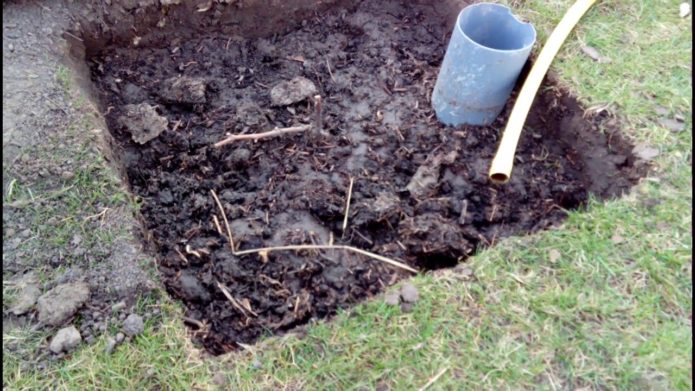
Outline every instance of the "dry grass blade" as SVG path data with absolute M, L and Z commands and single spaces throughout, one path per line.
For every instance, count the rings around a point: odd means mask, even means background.
M 250 314 L 255 317 L 259 315 L 249 308 L 247 308 L 240 303 L 239 301 L 234 298 L 224 285 L 223 286 L 220 282 L 216 282 L 218 287 L 234 307 L 247 316 Z M 250 303 L 249 306 L 250 307 Z
M 266 253 L 274 251 L 310 250 L 335 249 L 340 249 L 357 253 L 388 264 L 413 273 L 417 273 L 417 270 L 407 265 L 389 258 L 364 250 L 350 246 L 344 245 L 289 245 L 285 246 L 269 247 L 239 251 L 234 254 L 238 256 L 257 253 Z
M 425 390 L 437 381 L 448 369 L 448 367 L 446 367 L 441 370 L 434 376 L 422 387 L 417 391 L 423 391 Z
M 213 222 L 216 229 L 219 235 L 220 234 L 222 237 L 224 234 L 222 230 L 218 219 L 216 215 L 213 214 Z
M 222 215 L 225 225 L 230 245 L 230 247 L 233 253 L 236 255 L 234 242 L 232 234 L 226 214 L 222 205 L 219 199 L 214 190 L 210 190 L 213 197 Z
M 344 217 L 342 228 L 343 234 L 347 228 L 351 199 L 353 186 L 354 182 L 354 178 L 350 177 L 348 192 Z
M 299 126 L 290 127 L 284 128 L 276 128 L 270 131 L 261 133 L 249 134 L 244 134 L 232 135 L 214 144 L 215 147 L 221 147 L 228 144 L 232 143 L 236 141 L 247 140 L 256 140 L 265 138 L 274 137 L 286 134 L 291 134 L 296 133 L 303 132 L 310 129 L 312 125 L 301 125 Z

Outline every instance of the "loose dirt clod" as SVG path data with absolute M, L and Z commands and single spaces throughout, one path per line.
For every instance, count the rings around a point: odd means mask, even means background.
M 416 287 L 409 283 L 405 283 L 401 288 L 400 292 L 400 296 L 403 302 L 410 303 L 414 303 L 418 301 L 419 297 L 419 293 Z
M 396 291 L 385 293 L 384 300 L 387 305 L 394 306 L 399 304 L 400 302 L 400 293 Z
M 138 335 L 144 331 L 144 323 L 143 318 L 139 315 L 135 314 L 131 314 L 123 321 L 123 332 L 127 335 L 132 337 Z
M 157 137 L 166 130 L 169 121 L 164 117 L 159 115 L 153 107 L 146 103 L 142 103 L 135 105 L 127 105 L 123 106 L 123 114 L 119 119 L 121 123 L 130 133 L 133 140 L 140 144 L 144 144 Z
M 82 338 L 78 330 L 74 326 L 70 326 L 59 330 L 50 343 L 49 348 L 53 353 L 57 354 L 63 351 L 69 351 L 74 348 L 82 342 Z
M 38 318 L 39 322 L 44 325 L 55 326 L 59 325 L 66 321 L 86 302 L 90 294 L 89 286 L 85 283 L 79 282 L 59 285 L 44 294 L 37 300 Z
M 12 313 L 17 316 L 22 315 L 30 311 L 36 303 L 37 300 L 41 294 L 38 278 L 34 273 L 28 273 L 21 278 L 17 283 L 19 289 L 19 293 L 11 309 Z
M 647 161 L 651 160 L 659 156 L 661 151 L 648 145 L 644 143 L 641 143 L 634 147 L 633 152 L 639 158 Z
M 456 151 L 452 151 L 447 154 L 439 154 L 430 159 L 420 166 L 406 187 L 406 188 L 414 198 L 419 199 L 425 198 L 433 191 L 439 180 L 440 174 L 440 169 L 443 164 L 451 164 L 456 159 L 457 153 Z
M 366 0 L 348 12 L 336 9 L 309 19 L 292 31 L 265 37 L 233 40 L 214 28 L 202 35 L 174 41 L 171 37 L 145 36 L 137 49 L 124 42 L 93 49 L 92 71 L 104 108 L 113 107 L 105 117 L 133 192 L 143 200 L 141 211 L 146 231 L 157 254 L 158 268 L 170 294 L 186 303 L 186 317 L 207 326 L 193 337 L 215 355 L 250 343 L 269 332 L 282 333 L 313 318 L 325 318 L 378 292 L 419 270 L 454 266 L 482 247 L 492 245 L 504 237 L 540 230 L 563 220 L 567 210 L 582 206 L 592 192 L 601 197 L 619 194 L 634 183 L 634 158 L 614 127 L 598 115 L 585 118 L 583 106 L 550 79 L 536 100 L 519 144 L 513 179 L 505 186 L 490 185 L 486 174 L 515 95 L 504 112 L 491 126 L 450 128 L 438 123 L 429 101 L 451 28 L 431 5 L 410 2 Z M 163 130 L 145 144 L 134 141 L 119 121 L 136 97 L 176 124 L 175 130 Z M 205 103 L 183 104 L 164 95 L 161 86 L 173 78 L 194 78 L 204 83 Z M 268 130 L 294 128 L 300 124 L 309 127 L 293 134 Z M 138 88 L 111 88 L 117 78 Z M 413 304 L 401 303 L 405 311 Z
M 175 77 L 167 79 L 163 82 L 159 92 L 160 96 L 166 101 L 171 103 L 190 104 L 200 104 L 206 102 L 206 84 L 203 78 L 185 77 Z
M 681 132 L 686 129 L 685 128 L 685 123 L 682 121 L 678 121 L 677 119 L 663 118 L 658 121 L 661 126 L 671 131 L 672 132 L 677 133 Z
M 280 82 L 271 89 L 270 94 L 271 102 L 272 106 L 287 106 L 304 100 L 317 94 L 318 91 L 314 83 L 310 80 L 304 77 L 299 76 L 287 81 Z
M 26 313 L 30 311 L 33 307 L 37 300 L 41 294 L 41 290 L 37 284 L 28 284 L 23 287 L 18 296 L 16 301 L 11 310 L 13 314 L 18 316 Z

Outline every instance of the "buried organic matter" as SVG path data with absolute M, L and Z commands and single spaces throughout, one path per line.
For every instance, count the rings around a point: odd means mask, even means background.
M 188 323 L 207 325 L 195 337 L 214 353 L 221 353 L 270 333 L 282 332 L 315 318 L 323 318 L 377 293 L 410 274 L 389 263 L 347 249 L 358 249 L 423 270 L 451 266 L 503 237 L 536 231 L 563 220 L 567 210 L 581 206 L 593 192 L 598 197 L 614 196 L 629 188 L 636 178 L 633 158 L 613 126 L 599 117 L 585 118 L 582 106 L 563 89 L 548 81 L 537 98 L 518 148 L 514 177 L 505 187 L 489 184 L 486 174 L 511 104 L 492 126 L 447 128 L 437 122 L 428 100 L 444 53 L 449 27 L 433 14 L 431 7 L 399 2 L 363 2 L 352 13 L 338 10 L 307 20 L 299 28 L 273 38 L 233 39 L 213 31 L 186 41 L 169 36 L 144 47 L 107 46 L 88 61 L 131 190 L 142 199 L 143 222 L 157 254 L 159 270 L 170 294 L 186 303 Z M 143 144 L 134 141 L 126 123 L 120 120 L 129 106 L 148 104 L 169 122 L 167 129 Z M 315 84 L 321 99 L 273 97 L 272 88 L 301 76 Z M 318 124 L 323 132 L 289 132 L 276 137 L 220 143 L 232 134 L 244 135 Z M 172 93 L 177 78 L 195 81 L 195 86 Z M 256 250 L 287 245 L 298 251 Z M 219 195 L 221 214 L 211 194 Z

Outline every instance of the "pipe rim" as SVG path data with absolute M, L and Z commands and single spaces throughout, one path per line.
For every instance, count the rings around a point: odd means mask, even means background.
M 495 3 L 487 3 L 484 2 L 480 3 L 472 4 L 462 9 L 459 13 L 456 20 L 456 29 L 463 37 L 476 46 L 493 52 L 502 53 L 516 53 L 531 50 L 537 39 L 537 33 L 535 28 L 532 23 L 523 21 L 516 15 L 512 11 L 509 7 Z M 465 33 L 461 27 L 460 21 L 465 11 L 476 7 L 489 7 L 498 8 L 506 11 L 519 23 L 530 27 L 533 34 L 533 38 L 530 44 L 524 46 L 518 49 L 498 49 L 483 45 L 473 39 Z

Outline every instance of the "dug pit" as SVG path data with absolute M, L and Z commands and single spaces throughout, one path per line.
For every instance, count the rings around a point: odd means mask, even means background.
M 452 18 L 463 2 L 448 2 L 446 7 L 408 2 L 374 0 L 335 5 L 295 15 L 295 22 L 272 30 L 272 26 L 224 27 L 225 5 L 216 3 L 199 14 L 216 12 L 218 24 L 187 26 L 183 16 L 163 24 L 152 10 L 151 28 L 119 35 L 83 31 L 87 64 L 113 141 L 113 154 L 134 194 L 140 199 L 145 240 L 152 245 L 162 279 L 170 294 L 184 303 L 194 338 L 215 355 L 332 314 L 372 296 L 411 273 L 392 264 L 345 249 L 266 251 L 240 255 L 245 250 L 276 246 L 337 244 L 365 250 L 422 271 L 453 266 L 505 237 L 539 231 L 563 220 L 569 210 L 581 207 L 591 195 L 602 198 L 619 195 L 634 183 L 639 171 L 613 119 L 588 115 L 572 95 L 552 81 L 546 81 L 535 101 L 519 145 L 512 180 L 506 185 L 491 185 L 486 175 L 515 95 L 495 123 L 485 127 L 445 127 L 437 122 L 429 100 L 452 26 Z M 250 135 L 290 127 L 296 131 L 258 140 L 244 139 L 220 143 L 230 135 Z M 252 7 L 230 10 L 241 21 L 263 11 Z M 234 242 L 232 251 L 225 217 Z

